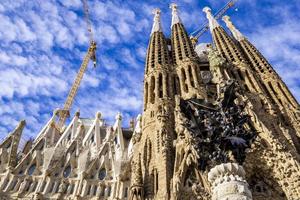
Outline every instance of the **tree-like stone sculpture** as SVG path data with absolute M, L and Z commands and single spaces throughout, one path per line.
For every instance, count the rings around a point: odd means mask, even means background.
M 252 198 L 251 193 L 245 180 L 245 173 L 241 165 L 245 160 L 247 148 L 250 148 L 257 134 L 254 130 L 244 109 L 247 102 L 241 94 L 242 92 L 235 81 L 227 81 L 220 90 L 222 98 L 214 104 L 207 103 L 204 99 L 176 100 L 180 108 L 180 114 L 176 114 L 177 118 L 177 122 L 178 146 L 183 138 L 188 138 L 191 146 L 186 153 L 195 151 L 194 156 L 197 160 L 199 170 L 205 172 L 210 171 L 208 174 L 208 181 L 212 183 L 212 200 L 222 200 L 229 199 L 236 200 L 240 199 L 251 200 Z M 174 179 L 173 184 L 178 190 L 179 180 Z M 182 172 L 181 165 L 177 170 L 178 173 Z M 188 166 L 189 162 L 185 161 L 184 164 Z M 179 161 L 177 155 L 175 163 Z M 179 175 L 174 177 L 181 177 Z
M 193 139 L 193 145 L 197 152 L 198 156 L 199 170 L 205 170 L 208 166 L 212 167 L 221 163 L 236 162 L 242 164 L 245 159 L 246 151 L 251 145 L 256 136 L 256 132 L 254 131 L 249 123 L 249 116 L 244 112 L 245 102 L 237 105 L 236 100 L 240 94 L 239 89 L 234 81 L 228 81 L 225 86 L 220 90 L 224 92 L 224 98 L 215 105 L 207 103 L 203 100 L 195 99 L 186 100 L 181 100 L 180 105 L 182 111 L 187 119 L 187 123 L 185 125 Z

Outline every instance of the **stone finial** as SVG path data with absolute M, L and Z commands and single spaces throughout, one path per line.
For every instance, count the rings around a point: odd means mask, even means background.
M 206 15 L 206 16 L 209 22 L 209 25 L 211 33 L 212 33 L 214 29 L 220 26 L 219 24 L 214 17 L 211 12 L 211 9 L 208 7 L 204 7 L 203 10 L 204 13 L 205 11 Z
M 101 119 L 101 112 L 96 112 L 96 114 L 95 118 L 97 119 Z
M 161 24 L 160 17 L 161 10 L 157 8 L 155 9 L 154 9 L 152 13 L 154 14 L 153 24 L 152 28 L 151 35 L 155 32 L 162 32 L 162 28 Z
M 80 110 L 78 109 L 75 114 L 76 117 L 80 117 Z
M 231 21 L 229 16 L 226 15 L 222 17 L 222 19 L 225 23 L 228 28 L 232 33 L 235 39 L 239 41 L 244 40 L 242 39 L 246 39 L 245 38 L 239 30 L 235 27 Z
M 117 120 L 122 120 L 122 116 L 120 112 L 118 112 L 115 118 Z
M 244 199 L 247 200 L 252 200 L 252 195 L 247 182 L 246 181 L 245 176 L 245 172 L 242 166 L 236 163 L 223 163 L 212 168 L 208 174 L 208 180 L 211 182 L 212 186 L 212 199 L 217 200 L 229 199 L 234 200 Z
M 177 4 L 173 3 L 170 4 L 170 8 L 172 11 L 172 20 L 171 29 L 173 25 L 180 23 L 182 23 L 180 18 L 178 14 L 178 9 L 176 8 L 178 8 Z

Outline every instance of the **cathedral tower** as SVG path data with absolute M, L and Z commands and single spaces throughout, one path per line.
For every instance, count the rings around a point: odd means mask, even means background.
M 213 16 L 209 7 L 205 7 L 203 10 L 206 14 L 209 24 L 210 29 L 213 39 L 214 44 L 215 44 L 217 49 L 220 53 L 227 61 L 233 65 L 228 71 L 230 77 L 238 81 L 244 88 L 246 92 L 258 93 L 262 93 L 262 90 L 252 70 L 248 67 L 247 62 L 243 54 L 239 48 L 234 41 L 218 23 Z
M 262 81 L 262 85 L 264 88 L 264 90 L 270 98 L 273 104 L 277 105 L 283 113 L 287 113 L 298 132 L 300 131 L 299 119 L 300 109 L 299 105 L 297 101 L 288 89 L 285 84 L 273 68 L 261 53 L 256 48 L 233 24 L 230 20 L 230 16 L 224 16 L 222 19 L 226 24 L 235 39 L 236 39 L 250 64 L 257 74 Z
M 177 5 L 173 3 L 170 7 L 172 10 L 172 22 L 171 27 L 172 31 L 171 35 L 172 53 L 177 74 L 178 78 L 177 79 L 177 85 L 179 82 L 180 88 L 180 93 L 183 98 L 186 99 L 192 98 L 207 99 L 207 96 L 201 75 L 201 69 L 199 65 L 199 61 L 196 56 L 192 43 L 179 16 L 178 12 Z
M 143 124 L 141 140 L 134 158 L 136 157 L 138 153 L 141 154 L 141 165 L 143 177 L 145 198 L 153 198 L 155 197 L 161 199 L 169 196 L 169 188 L 171 175 L 169 169 L 172 165 L 173 159 L 172 154 L 173 124 L 174 92 L 174 83 L 175 75 L 171 57 L 168 50 L 167 41 L 162 31 L 160 19 L 160 9 L 154 9 L 154 20 L 149 43 L 146 62 L 144 84 L 144 105 Z

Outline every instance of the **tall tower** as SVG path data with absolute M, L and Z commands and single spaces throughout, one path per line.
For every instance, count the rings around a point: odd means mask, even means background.
M 287 113 L 292 122 L 292 123 L 300 134 L 300 127 L 299 123 L 300 115 L 300 107 L 297 101 L 288 89 L 285 84 L 273 68 L 261 53 L 257 50 L 255 46 L 251 44 L 249 40 L 236 28 L 230 20 L 230 16 L 224 16 L 222 19 L 226 24 L 233 36 L 237 41 L 240 44 L 241 48 L 250 64 L 257 74 L 262 81 L 262 86 L 264 87 L 265 91 L 271 100 L 273 104 L 277 105 L 283 113 Z
M 169 6 L 172 10 L 172 22 L 171 27 L 172 31 L 171 35 L 172 53 L 177 74 L 178 78 L 177 79 L 177 85 L 179 82 L 180 88 L 180 93 L 182 98 L 187 99 L 192 98 L 207 99 L 207 96 L 200 72 L 201 70 L 199 64 L 199 60 L 198 60 L 191 41 L 179 16 L 177 6 L 177 5 L 173 3 Z
M 154 9 L 154 20 L 148 48 L 146 61 L 144 83 L 144 110 L 142 122 L 142 135 L 139 144 L 136 148 L 134 156 L 134 161 L 139 152 L 141 155 L 141 166 L 144 185 L 144 193 L 146 199 L 152 198 L 161 199 L 168 198 L 170 187 L 171 171 L 169 170 L 172 166 L 173 161 L 172 150 L 172 145 L 174 130 L 173 126 L 174 94 L 174 83 L 175 75 L 171 57 L 168 50 L 167 41 L 162 31 L 160 19 L 160 9 Z
M 234 79 L 238 81 L 242 87 L 244 87 L 246 92 L 258 93 L 262 93 L 262 89 L 254 74 L 252 69 L 248 65 L 245 57 L 239 48 L 234 41 L 219 24 L 213 16 L 209 7 L 205 7 L 203 10 L 206 14 L 207 18 L 209 21 L 209 25 L 210 29 L 213 39 L 213 41 L 217 49 L 220 53 L 227 61 L 233 65 L 229 71 L 228 69 L 229 76 Z

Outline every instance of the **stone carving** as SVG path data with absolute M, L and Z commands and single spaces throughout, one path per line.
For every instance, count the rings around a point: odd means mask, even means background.
M 225 163 L 231 160 L 241 163 L 245 160 L 245 150 L 249 148 L 256 136 L 255 130 L 245 129 L 245 124 L 249 121 L 249 117 L 243 111 L 245 107 L 244 105 L 236 105 L 236 100 L 240 95 L 237 86 L 235 82 L 228 82 L 224 89 L 224 99 L 218 103 L 220 104 L 216 106 L 206 103 L 200 100 L 194 99 L 185 101 L 181 101 L 180 106 L 187 119 L 190 121 L 185 125 L 191 133 L 193 145 L 196 150 L 199 157 L 198 163 L 201 170 L 205 170 L 208 165 L 213 166 L 218 164 Z
M 226 164 L 221 164 L 216 166 L 209 171 L 208 175 L 208 179 L 212 184 L 212 200 L 252 200 L 252 195 L 250 190 L 248 184 L 245 179 L 245 172 L 242 166 L 239 165 L 235 163 L 224 163 Z

